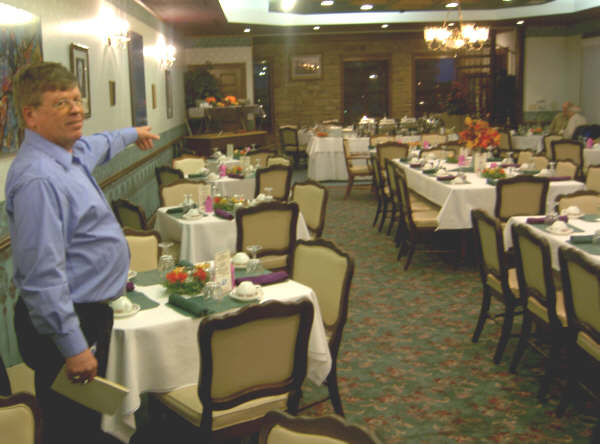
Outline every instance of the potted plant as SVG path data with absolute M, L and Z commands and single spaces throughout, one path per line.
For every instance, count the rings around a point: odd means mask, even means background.
M 210 64 L 202 67 L 198 67 L 185 72 L 184 77 L 186 107 L 195 107 L 198 101 L 203 100 L 208 97 L 213 97 L 219 100 L 222 98 L 222 93 L 219 87 L 217 79 L 209 72 Z
M 468 112 L 467 93 L 466 89 L 462 83 L 455 81 L 453 81 L 445 103 L 445 111 L 442 115 L 442 119 L 446 128 L 454 127 L 456 132 L 460 131 L 464 128 L 463 124 L 465 116 Z

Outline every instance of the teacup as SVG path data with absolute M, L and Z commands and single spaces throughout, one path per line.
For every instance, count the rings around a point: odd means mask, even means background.
M 556 232 L 565 232 L 569 229 L 566 223 L 562 221 L 558 220 L 559 221 L 555 221 L 551 226 L 552 230 Z
M 563 210 L 566 215 L 571 216 L 578 216 L 580 213 L 580 211 L 579 207 L 575 206 L 570 206 Z
M 126 313 L 130 312 L 133 308 L 133 305 L 131 301 L 125 296 L 121 296 L 110 304 L 114 312 L 119 313 Z
M 236 290 L 236 291 L 239 296 L 246 297 L 250 297 L 255 295 L 257 291 L 257 286 L 253 283 L 249 281 L 244 281 L 239 284 Z
M 245 267 L 250 259 L 248 255 L 244 252 L 238 252 L 233 256 L 232 261 L 235 267 Z

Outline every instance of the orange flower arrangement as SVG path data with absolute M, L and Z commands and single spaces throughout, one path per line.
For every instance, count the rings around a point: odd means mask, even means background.
M 215 97 L 211 96 L 210 97 L 206 97 L 205 100 L 207 103 L 212 104 L 216 103 L 216 101 L 217 101 Z
M 224 101 L 226 104 L 233 105 L 238 105 L 238 102 L 235 96 L 226 96 L 224 99 Z
M 489 123 L 483 120 L 477 120 L 473 121 L 469 116 L 464 120 L 467 128 L 459 133 L 461 141 L 465 143 L 467 148 L 485 148 L 499 145 L 500 141 L 500 135 L 497 130 L 489 127 Z
M 208 275 L 205 269 L 209 264 L 197 264 L 192 267 L 176 267 L 165 275 L 166 280 L 163 284 L 169 292 L 177 294 L 197 294 L 201 292 L 208 280 Z

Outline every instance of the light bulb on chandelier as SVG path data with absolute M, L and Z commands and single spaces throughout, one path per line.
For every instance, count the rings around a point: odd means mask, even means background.
M 434 51 L 438 51 L 481 50 L 485 45 L 489 36 L 489 27 L 483 26 L 479 26 L 462 22 L 462 12 L 460 8 L 460 4 L 458 4 L 459 18 L 459 26 L 452 26 L 445 21 L 442 25 L 437 27 L 433 26 L 424 28 L 424 38 L 428 48 Z

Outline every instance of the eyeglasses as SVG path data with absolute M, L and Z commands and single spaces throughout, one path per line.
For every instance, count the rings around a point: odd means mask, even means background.
M 72 107 L 76 107 L 81 108 L 82 106 L 82 101 L 81 97 L 76 99 L 61 99 L 52 105 L 52 107 L 61 111 L 68 110 L 72 109 Z

